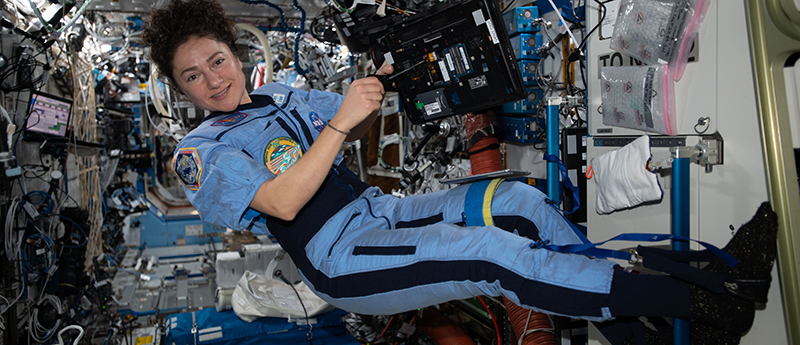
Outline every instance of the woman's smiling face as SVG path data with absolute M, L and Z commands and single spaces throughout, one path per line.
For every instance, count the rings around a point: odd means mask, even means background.
M 193 37 L 179 46 L 175 51 L 173 62 L 173 76 L 182 92 L 196 105 L 206 110 L 213 111 L 230 112 L 236 109 L 238 105 L 252 102 L 245 88 L 245 81 L 241 63 L 224 43 L 206 37 Z

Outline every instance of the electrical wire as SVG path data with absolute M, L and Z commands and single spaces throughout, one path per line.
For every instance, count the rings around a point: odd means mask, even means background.
M 16 304 L 23 295 L 26 290 L 26 285 L 22 284 L 20 288 L 20 292 L 16 298 L 13 301 L 9 302 L 4 296 L 3 299 L 7 301 L 7 305 L 4 309 L 0 310 L 0 314 L 3 314 L 10 309 L 11 309 L 12 306 Z
M 93 0 L 86 0 L 81 7 L 67 24 L 55 32 L 59 34 L 73 25 L 76 20 L 83 17 L 82 16 L 83 12 L 85 11 L 89 4 L 93 2 Z
M 86 245 L 88 239 L 86 233 L 81 226 L 71 219 L 62 215 L 58 214 L 58 217 L 67 220 L 73 224 L 81 233 L 83 236 L 83 241 L 81 244 L 72 246 L 70 245 L 64 245 L 65 248 L 78 248 L 83 246 Z
M 33 55 L 26 54 L 19 57 L 15 63 L 6 67 L 0 75 L 0 89 L 5 92 L 19 91 L 38 88 L 42 85 L 47 78 L 49 66 L 41 63 L 36 58 L 41 54 L 46 52 L 46 48 Z M 17 80 L 14 85 L 6 86 L 5 81 L 13 75 Z M 41 67 L 43 71 L 37 78 L 31 78 L 35 70 Z M 20 68 L 26 68 L 21 71 Z
M 313 337 L 312 330 L 313 332 L 313 327 L 309 320 L 308 314 L 301 297 L 299 293 L 294 286 L 294 285 L 289 282 L 283 275 L 280 271 L 276 271 L 276 276 L 280 278 L 283 282 L 290 286 L 297 296 L 305 315 L 306 323 L 309 328 L 307 335 L 308 340 L 310 345 L 313 345 Z
M 600 6 L 601 12 L 600 17 L 597 23 L 585 36 L 583 40 L 577 49 L 578 51 L 582 51 L 586 46 L 587 42 L 592 34 L 600 27 L 605 19 L 607 13 L 607 9 L 605 4 L 615 0 L 604 0 L 606 1 L 593 0 Z
M 299 52 L 300 38 L 305 32 L 306 11 L 298 4 L 297 0 L 293 0 L 293 7 L 298 10 L 301 14 L 300 29 L 298 33 L 296 34 L 295 39 L 294 53 L 295 69 L 299 74 L 305 76 L 311 69 L 311 64 L 306 68 L 304 69 L 299 66 Z
M 14 260 L 19 254 L 20 248 L 22 241 L 22 236 L 17 234 L 15 221 L 17 220 L 17 213 L 22 210 L 20 208 L 21 199 L 19 196 L 15 196 L 11 201 L 6 215 L 4 244 L 5 248 L 6 258 L 10 261 Z
M 273 70 L 272 59 L 271 46 L 269 45 L 269 41 L 262 31 L 250 24 L 242 23 L 237 23 L 236 28 L 240 30 L 246 31 L 252 34 L 257 38 L 261 45 L 264 52 L 264 57 L 266 66 L 265 68 L 266 76 L 264 79 L 265 84 L 272 82 L 273 76 Z M 259 70 L 256 67 L 255 70 Z
M 353 11 L 352 9 L 348 9 L 341 5 L 335 0 L 328 0 L 328 2 L 334 4 L 334 7 L 341 12 L 350 13 L 354 12 Z
M 62 322 L 61 319 L 56 319 L 55 324 L 50 328 L 46 328 L 39 323 L 39 310 L 43 304 L 50 304 L 56 311 L 59 316 L 63 314 L 61 302 L 55 295 L 46 295 L 39 301 L 35 307 L 33 307 L 28 319 L 29 332 L 32 339 L 39 343 L 46 343 L 56 332 L 60 327 Z
M 60 331 L 58 332 L 57 337 L 58 341 L 58 345 L 64 345 L 63 339 L 62 338 L 62 334 L 70 330 L 76 329 L 80 331 L 79 332 L 78 336 L 74 340 L 72 345 L 78 345 L 80 341 L 84 334 L 84 330 L 81 326 L 77 325 L 70 325 L 65 327 Z M 132 342 L 128 344 L 133 344 Z
M 44 251 L 41 256 L 44 256 L 45 267 L 40 272 L 46 273 L 50 271 L 51 267 L 55 264 L 57 257 L 54 248 L 54 241 L 47 236 L 41 233 L 34 233 L 27 238 L 30 239 L 41 239 L 44 244 Z M 23 241 L 22 247 L 20 251 L 20 258 L 23 262 L 23 265 L 26 269 L 26 273 L 36 272 L 36 268 L 31 263 L 28 258 L 27 250 L 31 247 L 27 241 Z M 47 252 L 51 254 L 48 256 L 43 254 Z M 27 221 L 32 224 L 30 220 Z M 39 257 L 39 254 L 35 255 Z
M 477 297 L 489 315 L 494 325 L 495 330 L 497 338 L 497 343 L 498 345 L 502 345 L 503 344 L 501 339 L 500 332 L 498 325 L 493 313 L 491 311 L 481 296 Z
M 392 323 L 394 318 L 394 316 L 392 316 L 387 324 L 383 330 L 371 343 L 375 343 L 380 339 L 381 339 L 388 329 Z
M 567 22 L 562 15 L 558 8 L 555 4 L 553 0 L 548 0 L 552 6 L 552 9 L 553 7 L 555 13 L 557 14 L 561 21 L 565 25 L 567 25 Z M 572 38 L 573 42 L 578 42 L 576 38 L 574 36 L 569 28 L 567 26 L 567 31 L 570 37 Z
M 33 1 L 34 0 L 28 0 L 29 3 L 34 13 L 39 20 L 46 33 L 52 32 L 53 30 L 52 26 L 45 20 L 41 13 L 41 12 L 38 7 Z

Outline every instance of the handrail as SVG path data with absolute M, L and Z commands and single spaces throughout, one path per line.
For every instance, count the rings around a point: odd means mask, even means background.
M 761 125 L 762 147 L 764 152 L 766 173 L 770 202 L 779 219 L 778 248 L 778 262 L 787 334 L 790 344 L 800 344 L 800 277 L 798 270 L 800 258 L 797 253 L 800 248 L 800 233 L 796 233 L 792 230 L 800 228 L 800 188 L 798 188 L 797 174 L 793 151 L 786 96 L 783 92 L 785 85 L 783 73 L 784 65 L 788 58 L 800 51 L 800 20 L 797 16 L 788 14 L 799 10 L 791 1 L 777 0 L 746 0 L 747 25 L 750 44 L 758 111 Z M 785 6 L 795 7 L 786 11 Z

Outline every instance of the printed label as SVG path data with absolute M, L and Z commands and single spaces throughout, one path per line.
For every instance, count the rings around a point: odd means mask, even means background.
M 202 234 L 203 226 L 202 224 L 193 224 L 189 225 L 185 225 L 185 236 L 198 236 Z
M 450 77 L 446 67 L 443 61 L 441 60 L 438 61 L 438 62 L 442 75 L 444 82 L 448 82 L 450 81 Z
M 500 44 L 499 39 L 495 30 L 495 28 L 491 19 L 490 19 L 486 21 L 487 28 L 489 29 L 491 39 L 494 44 Z
M 433 115 L 441 112 L 441 107 L 439 103 L 435 102 L 436 103 L 426 104 L 424 108 L 427 115 Z
M 446 60 L 447 60 L 448 68 L 450 71 L 454 71 L 455 70 L 455 66 L 454 65 L 453 60 L 450 54 L 445 54 Z

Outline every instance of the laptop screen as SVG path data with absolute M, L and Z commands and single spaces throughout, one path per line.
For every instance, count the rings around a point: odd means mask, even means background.
M 27 120 L 25 128 L 26 132 L 32 132 L 57 137 L 66 137 L 71 112 L 72 102 L 71 100 L 41 92 L 37 91 L 31 91 L 31 98 L 29 104 L 29 116 Z

